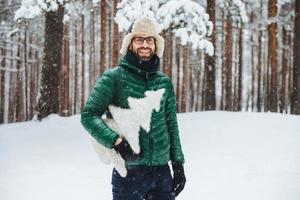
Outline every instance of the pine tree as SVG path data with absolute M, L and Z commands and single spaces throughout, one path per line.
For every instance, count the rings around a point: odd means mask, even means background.
M 60 5 L 56 11 L 50 11 L 45 13 L 45 31 L 44 54 L 44 58 L 42 70 L 41 85 L 40 91 L 41 95 L 38 102 L 38 119 L 40 120 L 52 113 L 58 113 L 59 109 L 59 88 L 60 84 L 59 75 L 61 67 L 61 61 L 63 41 L 63 21 L 64 7 Z

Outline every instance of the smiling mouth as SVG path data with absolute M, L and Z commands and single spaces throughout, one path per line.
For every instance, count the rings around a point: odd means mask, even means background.
M 139 50 L 139 53 L 145 54 L 149 54 L 151 52 L 148 50 Z

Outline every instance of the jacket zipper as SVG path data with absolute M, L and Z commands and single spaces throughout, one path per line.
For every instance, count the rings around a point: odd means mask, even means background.
M 152 165 L 152 161 L 153 147 L 153 143 L 151 135 L 151 128 L 148 134 L 149 146 L 149 161 L 148 165 L 150 166 Z M 149 72 L 146 72 L 146 90 L 148 90 L 148 84 Z

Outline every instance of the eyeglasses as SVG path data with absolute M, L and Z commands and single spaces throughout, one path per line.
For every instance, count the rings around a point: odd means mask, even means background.
M 146 43 L 149 45 L 153 45 L 155 42 L 155 38 L 153 37 L 134 37 L 133 40 L 136 44 L 141 45 L 145 42 L 143 41 L 146 40 Z

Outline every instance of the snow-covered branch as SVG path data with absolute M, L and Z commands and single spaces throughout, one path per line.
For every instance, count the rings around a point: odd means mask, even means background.
M 23 19 L 32 19 L 41 15 L 45 12 L 54 11 L 58 9 L 59 5 L 63 5 L 65 10 L 64 13 L 65 13 L 63 21 L 64 23 L 69 21 L 70 20 L 70 16 L 77 18 L 80 16 L 78 14 L 82 13 L 86 10 L 84 6 L 82 1 L 74 0 L 22 0 L 22 3 L 20 8 L 15 12 L 15 17 L 13 18 L 17 21 Z
M 24 18 L 27 19 L 32 19 L 38 16 L 39 16 L 44 12 L 55 11 L 58 9 L 59 5 L 63 5 L 66 2 L 68 2 L 68 0 L 22 0 L 22 2 L 21 6 L 15 13 L 15 15 L 14 19 L 17 20 Z
M 218 5 L 222 8 L 228 10 L 229 10 L 230 13 L 232 18 L 234 18 L 238 17 L 238 21 L 239 20 L 243 23 L 249 22 L 248 21 L 248 17 L 245 4 L 246 3 L 248 2 L 244 0 L 229 0 L 222 1 L 224 0 L 220 1 Z M 259 2 L 260 1 L 255 2 L 257 1 L 248 0 L 252 3 L 254 2 L 258 4 Z
M 116 14 L 115 21 L 119 26 L 119 31 L 127 31 L 130 26 L 134 21 L 134 20 L 143 15 L 146 15 L 155 18 L 159 24 L 159 31 L 172 30 L 176 37 L 180 38 L 182 46 L 183 45 L 191 44 L 194 50 L 201 49 L 205 50 L 209 55 L 213 55 L 214 48 L 208 37 L 211 35 L 213 28 L 213 24 L 209 19 L 209 15 L 206 13 L 204 8 L 199 4 L 193 1 L 189 0 L 154 0 L 150 1 L 142 0 L 122 0 L 118 5 L 118 11 Z

